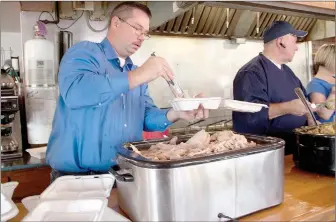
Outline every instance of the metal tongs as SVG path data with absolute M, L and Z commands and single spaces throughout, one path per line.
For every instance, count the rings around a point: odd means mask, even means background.
M 297 96 L 298 96 L 309 111 L 310 115 L 311 115 L 314 121 L 315 125 L 318 125 L 317 121 L 310 106 L 309 105 L 302 90 L 300 89 L 302 88 L 295 88 L 295 92 Z
M 166 80 L 172 91 L 175 96 L 175 97 L 180 98 L 184 98 L 185 96 L 184 92 L 177 83 L 173 80 Z M 152 56 L 156 56 L 154 51 L 151 55 Z

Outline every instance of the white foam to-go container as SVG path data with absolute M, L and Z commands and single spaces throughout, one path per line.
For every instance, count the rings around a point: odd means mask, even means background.
M 5 221 L 9 220 L 13 218 L 17 215 L 19 211 L 18 209 L 10 197 L 9 197 L 1 191 L 1 221 Z
M 226 99 L 224 100 L 223 101 L 223 106 L 224 108 L 239 112 L 248 112 L 253 113 L 261 111 L 261 110 L 263 107 L 268 108 L 268 106 L 264 104 L 253 103 L 249 102 L 234 100 L 230 99 Z
M 210 97 L 208 98 L 176 98 L 171 101 L 170 102 L 170 103 L 175 111 L 189 111 L 197 109 L 201 105 L 206 109 L 218 109 L 222 99 L 219 97 Z
M 45 146 L 46 147 L 35 148 L 27 149 L 26 151 L 33 157 L 40 159 L 45 159 L 46 155 L 46 153 L 47 147 Z
M 35 197 L 31 200 L 38 203 L 26 216 L 22 221 L 100 221 L 107 206 L 108 198 L 112 189 L 115 179 L 112 175 L 106 174 L 102 175 L 76 176 L 64 176 L 57 178 L 40 196 L 38 201 Z M 29 200 L 22 201 L 25 205 L 29 205 Z

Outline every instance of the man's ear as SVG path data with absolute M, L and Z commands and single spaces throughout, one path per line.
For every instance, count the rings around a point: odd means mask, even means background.
M 117 16 L 113 16 L 111 19 L 111 27 L 118 27 L 120 24 L 120 20 Z
M 282 48 L 281 45 L 281 43 L 285 42 L 284 41 L 283 37 L 280 37 L 275 40 L 276 46 Z

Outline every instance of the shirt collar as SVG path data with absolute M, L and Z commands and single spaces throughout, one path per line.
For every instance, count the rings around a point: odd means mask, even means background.
M 264 55 L 262 54 L 264 53 L 260 53 L 260 55 L 261 55 L 271 62 L 281 70 L 282 69 L 282 65 L 277 63 L 272 60 L 268 58 Z
M 103 49 L 108 60 L 112 60 L 117 61 L 119 60 L 119 58 L 115 50 L 112 46 L 108 39 L 105 37 L 101 44 L 103 47 Z M 125 61 L 125 65 L 126 65 L 131 69 L 133 65 L 133 62 L 130 57 L 127 57 Z

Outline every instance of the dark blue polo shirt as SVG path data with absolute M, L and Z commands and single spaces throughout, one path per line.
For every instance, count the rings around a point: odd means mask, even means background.
M 233 94 L 235 100 L 266 104 L 277 103 L 287 102 L 298 98 L 293 90 L 297 87 L 300 87 L 306 95 L 306 92 L 300 80 L 299 80 L 288 66 L 284 65 L 280 69 L 272 62 L 260 53 L 260 54 L 243 66 L 238 72 L 233 83 Z M 272 135 L 272 136 L 283 133 L 291 133 L 293 129 L 300 127 L 307 124 L 307 120 L 306 116 L 302 116 L 286 115 L 269 120 L 268 115 L 268 108 L 263 108 L 260 112 L 254 113 L 233 112 L 232 116 L 233 120 L 233 130 L 240 133 L 247 133 L 263 135 Z

